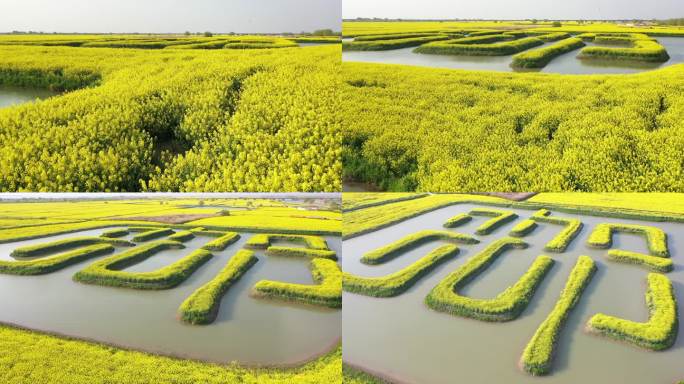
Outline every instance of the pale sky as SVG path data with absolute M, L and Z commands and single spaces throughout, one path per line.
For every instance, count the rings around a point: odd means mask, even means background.
M 341 29 L 341 0 L 0 0 L 0 33 L 15 30 L 27 31 L 108 33 L 141 32 L 157 33 L 168 32 L 200 31 L 250 33 L 269 33 L 310 31 L 327 28 L 337 31 Z
M 517 0 L 422 0 L 418 1 L 400 0 L 343 0 L 343 18 L 348 19 L 364 17 L 419 19 L 452 19 L 456 18 L 467 19 L 474 18 L 491 19 L 653 19 L 684 17 L 684 0 Z

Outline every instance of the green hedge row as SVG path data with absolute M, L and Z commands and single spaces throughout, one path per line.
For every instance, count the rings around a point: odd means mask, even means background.
M 131 241 L 138 242 L 142 242 L 160 238 L 163 237 L 174 234 L 174 231 L 170 228 L 162 228 L 158 229 L 154 229 L 146 231 L 134 236 Z
M 196 290 L 183 302 L 179 308 L 179 316 L 182 321 L 192 324 L 208 324 L 213 322 L 216 318 L 220 304 L 222 298 L 230 287 L 241 278 L 242 275 L 258 261 L 258 257 L 254 256 L 254 252 L 247 250 L 239 250 L 228 262 L 224 268 L 209 282 Z
M 581 59 L 600 59 L 623 60 L 631 60 L 651 62 L 664 62 L 669 61 L 670 57 L 666 49 L 660 44 L 656 40 L 646 37 L 633 36 L 630 43 L 632 47 L 601 47 L 595 46 L 583 48 L 578 56 Z M 594 41 L 611 42 L 626 42 L 627 38 L 613 37 L 604 37 L 596 36 Z
M 476 229 L 476 233 L 480 235 L 488 235 L 498 228 L 516 219 L 518 215 L 510 211 L 490 209 L 478 208 L 470 211 L 470 216 L 485 216 L 492 217 L 492 219 L 488 220 Z
M 195 234 L 191 231 L 180 231 L 176 233 L 169 236 L 168 239 L 174 241 L 185 242 L 195 238 Z
M 542 209 L 534 214 L 531 219 L 538 222 L 562 225 L 566 227 L 556 236 L 545 245 L 545 250 L 551 252 L 561 253 L 565 251 L 569 245 L 577 236 L 583 227 L 583 223 L 577 219 L 572 219 L 549 216 L 550 212 L 546 209 Z
M 587 324 L 587 329 L 591 332 L 653 350 L 664 350 L 670 348 L 676 340 L 678 329 L 678 309 L 676 299 L 671 281 L 664 275 L 656 273 L 649 273 L 647 280 L 648 287 L 646 294 L 646 301 L 651 315 L 647 322 L 641 323 L 606 315 L 600 313 L 592 317 Z
M 459 55 L 488 56 L 499 56 L 510 55 L 544 44 L 543 40 L 533 37 L 529 37 L 516 40 L 489 44 L 451 44 L 448 42 L 436 42 L 425 44 L 415 49 L 414 52 L 426 54 Z
M 552 59 L 563 54 L 585 46 L 585 44 L 580 38 L 568 38 L 550 46 L 534 50 L 523 52 L 515 55 L 511 64 L 512 68 L 542 68 L 548 64 Z
M 226 249 L 230 245 L 234 243 L 240 239 L 240 235 L 235 232 L 228 232 L 217 238 L 202 246 L 203 249 L 215 251 L 222 251 Z
M 426 37 L 435 36 L 437 33 L 423 32 L 418 32 L 414 33 L 405 33 L 383 34 L 359 36 L 353 38 L 355 42 L 367 41 L 390 40 L 402 39 L 411 38 Z
M 594 229 L 587 241 L 588 245 L 595 248 L 605 249 L 612 247 L 612 239 L 614 232 L 622 232 L 639 234 L 644 236 L 647 241 L 648 248 L 651 254 L 661 257 L 669 257 L 669 252 L 666 233 L 661 229 L 657 227 L 643 225 L 627 224 L 600 223 Z
M 472 216 L 468 214 L 459 214 L 452 217 L 446 221 L 443 225 L 443 227 L 448 228 L 452 228 L 457 227 L 466 223 L 472 220 Z
M 484 321 L 509 321 L 517 318 L 528 305 L 537 288 L 555 262 L 547 256 L 539 256 L 523 276 L 513 285 L 493 299 L 475 299 L 459 295 L 457 291 L 471 281 L 488 267 L 505 251 L 514 248 L 523 249 L 527 247 L 526 243 L 519 239 L 507 237 L 493 242 L 481 252 L 474 256 L 455 271 L 449 275 L 430 291 L 424 302 L 434 310 L 451 314 L 468 317 Z
M 73 280 L 83 283 L 107 286 L 155 290 L 172 288 L 186 280 L 193 272 L 210 259 L 212 255 L 209 251 L 198 249 L 172 264 L 152 272 L 127 272 L 121 270 L 141 262 L 163 250 L 173 248 L 184 248 L 183 243 L 167 240 L 160 240 L 148 244 L 142 245 L 128 251 L 123 252 L 93 263 L 75 274 Z
M 99 237 L 90 237 L 84 236 L 82 237 L 74 237 L 40 244 L 25 246 L 14 249 L 10 255 L 15 258 L 25 258 L 42 256 L 48 254 L 78 247 L 96 244 L 110 244 L 116 246 L 133 246 L 133 244 L 125 240 Z
M 332 250 L 327 250 L 304 248 L 291 247 L 277 246 L 271 246 L 266 249 L 265 253 L 271 256 L 298 257 L 318 258 L 322 258 L 334 260 L 337 260 L 336 252 Z
M 450 39 L 449 35 L 434 35 L 432 36 L 399 39 L 370 41 L 361 41 L 343 42 L 342 47 L 344 51 L 372 51 L 391 50 L 419 46 L 426 43 Z
M 337 263 L 332 260 L 320 258 L 316 258 L 311 261 L 311 268 L 312 276 L 317 285 L 307 285 L 264 280 L 257 282 L 253 288 L 253 295 L 256 297 L 288 301 L 333 308 L 341 308 L 342 304 L 342 273 Z
M 521 369 L 533 375 L 544 375 L 550 372 L 560 334 L 570 313 L 577 303 L 596 270 L 596 266 L 592 259 L 586 256 L 580 256 L 576 264 L 570 273 L 568 280 L 555 306 L 536 331 L 534 335 L 525 348 L 520 361 Z
M 0 273 L 19 275 L 37 275 L 50 273 L 72 265 L 82 261 L 113 252 L 115 248 L 110 244 L 96 244 L 57 255 L 53 257 L 43 258 L 35 260 L 15 261 L 0 261 Z
M 112 229 L 114 230 L 109 230 L 104 232 L 100 235 L 101 237 L 112 238 L 117 238 L 125 236 L 129 234 L 129 230 L 127 229 Z
M 510 236 L 519 237 L 523 237 L 527 235 L 533 231 L 537 227 L 537 223 L 531 219 L 526 219 L 517 224 L 513 227 L 509 233 Z
M 249 239 L 245 245 L 246 248 L 265 249 L 271 246 L 271 241 L 289 241 L 303 243 L 309 248 L 314 249 L 327 250 L 329 249 L 326 241 L 323 237 L 310 235 L 272 234 L 255 234 Z
M 456 256 L 459 252 L 458 246 L 449 244 L 445 244 L 433 250 L 419 260 L 407 267 L 399 271 L 383 277 L 363 277 L 350 274 L 345 272 L 343 276 L 342 284 L 344 289 L 349 292 L 376 297 L 389 297 L 396 296 L 404 292 L 412 286 L 420 279 L 442 263 L 447 261 Z
M 363 263 L 372 265 L 386 262 L 409 250 L 431 241 L 446 241 L 467 244 L 475 244 L 480 242 L 471 236 L 464 234 L 449 231 L 429 230 L 423 230 L 404 237 L 396 241 L 366 253 L 359 259 Z
M 652 271 L 665 273 L 673 271 L 673 263 L 671 259 L 656 256 L 652 256 L 639 253 L 621 250 L 610 250 L 607 255 L 608 259 L 613 261 L 637 265 L 645 267 Z

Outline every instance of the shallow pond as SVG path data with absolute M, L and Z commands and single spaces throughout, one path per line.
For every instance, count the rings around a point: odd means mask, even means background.
M 405 293 L 394 298 L 374 298 L 348 293 L 343 296 L 343 353 L 344 361 L 405 383 L 437 384 L 446 383 L 535 383 L 572 384 L 576 383 L 667 384 L 684 379 L 684 325 L 680 320 L 679 337 L 675 345 L 667 351 L 653 352 L 585 333 L 583 329 L 588 319 L 599 312 L 638 321 L 646 321 L 649 313 L 644 300 L 647 270 L 633 266 L 610 262 L 605 259 L 606 251 L 586 247 L 586 241 L 594 226 L 601 222 L 645 223 L 628 220 L 582 216 L 584 227 L 565 253 L 556 254 L 543 251 L 543 246 L 559 232 L 560 226 L 544 223 L 523 239 L 531 245 L 528 249 L 508 251 L 461 291 L 465 294 L 479 298 L 492 298 L 520 278 L 538 255 L 547 254 L 557 261 L 538 289 L 529 306 L 518 319 L 505 323 L 490 323 L 436 312 L 427 308 L 423 302 L 428 292 L 450 273 L 494 240 L 506 235 L 517 222 L 531 215 L 533 211 L 515 210 L 521 218 L 498 229 L 492 234 L 478 237 L 482 244 L 460 246 L 462 252 L 424 277 Z M 518 369 L 518 362 L 526 344 L 553 307 L 579 255 L 588 255 L 596 262 L 598 270 L 568 320 L 561 334 L 551 375 L 540 379 L 530 376 Z M 378 231 L 343 241 L 343 266 L 346 272 L 367 276 L 382 276 L 408 266 L 435 247 L 436 242 L 425 244 L 383 265 L 367 266 L 359 262 L 360 255 L 422 229 L 443 229 L 441 224 L 454 215 L 468 212 L 475 205 L 456 205 L 431 212 Z M 673 281 L 680 308 L 684 300 L 683 236 L 684 224 L 652 223 L 667 232 L 676 270 L 666 275 Z M 613 247 L 638 252 L 647 252 L 645 240 L 637 235 L 615 234 Z M 469 223 L 452 230 L 470 234 L 487 218 L 477 217 Z M 580 217 L 575 215 L 552 212 L 553 216 Z
M 502 71 L 510 72 L 514 70 L 510 66 L 513 56 L 468 56 L 415 54 L 412 47 L 394 50 L 384 51 L 343 51 L 343 61 L 397 64 L 443 68 L 477 70 Z M 541 72 L 550 73 L 573 74 L 602 74 L 633 73 L 651 70 L 674 64 L 684 63 L 684 38 L 662 37 L 657 37 L 658 41 L 666 48 L 671 58 L 667 63 L 651 63 L 623 62 L 612 60 L 580 60 L 576 58 L 579 50 L 572 51 L 554 58 Z M 550 45 L 555 43 L 548 43 L 534 49 Z M 587 46 L 597 45 L 588 42 Z
M 102 342 L 154 353 L 224 363 L 235 361 L 246 364 L 291 364 L 298 363 L 330 350 L 340 339 L 341 311 L 253 298 L 248 294 L 256 282 L 263 279 L 309 284 L 313 283 L 306 259 L 265 256 L 262 251 L 255 251 L 259 260 L 223 297 L 216 322 L 206 326 L 185 325 L 177 319 L 177 310 L 181 303 L 198 288 L 215 277 L 234 253 L 241 249 L 252 234 L 242 232 L 240 240 L 221 252 L 214 252 L 214 257 L 201 267 L 179 286 L 170 290 L 149 291 L 89 285 L 73 282 L 71 276 L 92 261 L 86 261 L 53 273 L 41 276 L 13 276 L 0 274 L 0 322 Z M 183 257 L 212 239 L 201 236 L 185 243 L 187 249 L 163 251 L 134 266 L 128 267 L 126 271 L 151 271 L 167 265 Z M 10 251 L 19 246 L 78 236 L 96 236 L 105 230 L 91 230 L 39 239 L 0 245 L 0 259 L 11 260 Z M 326 237 L 330 248 L 339 253 L 341 246 L 339 238 Z
M 28 88 L 8 86 L 0 85 L 0 108 L 6 107 L 23 103 L 34 101 L 37 99 L 44 99 L 58 94 L 50 90 L 42 89 Z

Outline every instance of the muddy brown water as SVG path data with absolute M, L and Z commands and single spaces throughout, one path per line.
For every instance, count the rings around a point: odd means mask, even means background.
M 213 324 L 205 326 L 184 325 L 177 318 L 177 310 L 181 303 L 198 288 L 215 277 L 234 253 L 241 249 L 252 234 L 242 232 L 240 240 L 223 251 L 213 252 L 215 256 L 177 287 L 169 290 L 149 291 L 81 284 L 72 281 L 72 275 L 92 261 L 86 261 L 50 274 L 39 276 L 15 276 L 0 274 L 0 322 L 14 324 L 28 328 L 102 342 L 153 353 L 224 363 L 235 361 L 244 364 L 267 365 L 286 365 L 299 363 L 329 351 L 340 339 L 341 311 L 253 298 L 248 294 L 256 282 L 263 279 L 308 284 L 313 283 L 306 259 L 267 256 L 261 251 L 255 251 L 259 260 L 223 297 L 217 319 Z M 213 238 L 201 236 L 185 243 L 186 249 L 163 251 L 125 270 L 138 272 L 151 271 L 165 266 L 187 255 Z M 9 255 L 15 247 L 77 236 L 96 236 L 108 229 L 100 229 L 0 245 L 0 260 L 13 260 Z M 329 247 L 340 254 L 341 244 L 340 238 L 326 237 Z
M 553 212 L 554 216 L 582 218 L 584 228 L 565 253 L 556 254 L 543 251 L 543 247 L 562 227 L 543 223 L 531 234 L 523 238 L 531 247 L 507 252 L 460 292 L 476 298 L 492 298 L 519 279 L 538 255 L 550 255 L 556 262 L 519 319 L 504 323 L 490 323 L 436 312 L 425 307 L 424 298 L 435 285 L 492 241 L 506 235 L 517 222 L 531 215 L 534 211 L 514 209 L 521 217 L 486 236 L 475 236 L 482 240 L 481 244 L 460 246 L 462 253 L 426 276 L 405 293 L 394 298 L 374 298 L 348 293 L 343 295 L 343 357 L 346 362 L 404 383 L 436 384 L 449 383 L 533 383 L 572 384 L 576 383 L 669 384 L 684 379 L 684 340 L 681 309 L 684 298 L 684 224 L 659 223 L 575 215 Z M 667 275 L 673 282 L 680 308 L 679 338 L 671 349 L 661 352 L 653 352 L 585 333 L 584 326 L 591 316 L 600 312 L 636 321 L 647 321 L 648 312 L 645 302 L 645 281 L 648 271 L 639 267 L 611 262 L 604 259 L 607 251 L 587 248 L 586 241 L 593 227 L 601 222 L 638 223 L 658 226 L 667 232 L 675 270 Z M 542 378 L 529 376 L 518 368 L 519 358 L 534 332 L 552 309 L 579 255 L 588 255 L 596 262 L 598 270 L 567 322 L 561 334 L 551 375 Z M 454 215 L 467 212 L 476 205 L 458 205 L 437 210 L 378 231 L 343 241 L 344 271 L 366 276 L 382 276 L 408 266 L 437 246 L 440 242 L 426 244 L 380 266 L 367 266 L 358 261 L 364 253 L 422 229 L 443 229 L 441 224 Z M 647 253 L 646 241 L 639 235 L 616 234 L 613 247 Z M 475 235 L 476 227 L 488 218 L 476 217 L 472 222 L 452 230 Z

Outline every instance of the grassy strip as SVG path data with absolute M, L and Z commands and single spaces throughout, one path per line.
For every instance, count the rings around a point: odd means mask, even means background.
M 410 38 L 427 37 L 436 35 L 436 33 L 399 33 L 397 34 L 382 34 L 372 35 L 358 36 L 354 38 L 355 42 L 365 41 L 388 40 L 403 39 Z
M 513 39 L 510 35 L 500 34 L 490 34 L 488 35 L 472 36 L 450 40 L 444 43 L 446 44 L 486 44 L 509 40 Z
M 425 300 L 426 304 L 434 310 L 455 315 L 463 316 L 485 321 L 508 321 L 517 318 L 528 305 L 537 288 L 553 264 L 553 260 L 546 256 L 539 256 L 523 276 L 513 285 L 493 299 L 474 299 L 459 295 L 456 291 L 471 281 L 488 267 L 505 251 L 512 248 L 522 249 L 527 247 L 526 243 L 519 239 L 507 237 L 493 242 L 481 252 L 470 259 L 455 271 L 449 275 L 430 291 Z
M 73 279 L 79 282 L 89 284 L 140 289 L 166 289 L 174 287 L 186 280 L 192 273 L 212 257 L 211 253 L 205 250 L 199 249 L 170 265 L 151 272 L 127 272 L 122 269 L 141 262 L 163 250 L 173 248 L 184 248 L 183 244 L 175 241 L 165 240 L 161 240 L 143 245 L 96 262 L 75 274 Z
M 604 249 L 612 247 L 612 238 L 615 231 L 630 233 L 640 234 L 645 236 L 647 241 L 649 251 L 655 256 L 664 257 L 669 257 L 669 251 L 667 243 L 667 235 L 663 230 L 657 227 L 644 225 L 628 224 L 601 223 L 596 226 L 587 241 L 588 245 L 592 247 Z
M 527 219 L 522 221 L 513 227 L 509 233 L 510 236 L 519 237 L 523 237 L 527 235 L 533 231 L 537 227 L 537 223 L 531 219 Z
M 395 273 L 382 277 L 363 277 L 357 276 L 347 273 L 343 274 L 342 286 L 346 291 L 359 294 L 376 297 L 389 297 L 396 296 L 404 292 L 412 286 L 420 279 L 442 263 L 456 256 L 459 251 L 458 247 L 450 244 L 446 244 L 435 249 L 411 265 Z
M 324 355 L 300 366 L 290 368 L 274 367 L 251 368 L 233 364 L 216 364 L 185 359 L 172 358 L 143 352 L 115 347 L 110 345 L 85 341 L 7 326 L 0 326 L 0 348 L 3 352 L 3 366 L 10 367 L 3 375 L 3 381 L 8 384 L 30 383 L 51 384 L 110 384 L 114 383 L 145 384 L 171 383 L 178 384 L 224 384 L 228 383 L 271 384 L 297 383 L 306 384 L 322 383 L 341 384 L 340 374 L 342 369 L 342 355 L 341 346 Z M 83 370 L 87 366 L 87 373 Z
M 443 227 L 448 228 L 453 228 L 464 224 L 472 220 L 472 216 L 468 214 L 459 214 L 452 217 L 446 221 L 443 225 Z
M 324 258 L 333 260 L 337 260 L 336 252 L 331 250 L 312 249 L 306 248 L 289 247 L 275 246 L 269 246 L 265 252 L 268 255 L 273 256 L 296 257 L 321 258 Z
M 195 236 L 194 232 L 188 231 L 180 231 L 168 237 L 168 240 L 183 242 L 188 241 L 194 238 Z
M 595 46 L 583 48 L 578 56 L 581 59 L 599 59 L 622 60 L 633 60 L 651 62 L 663 62 L 668 61 L 670 57 L 665 48 L 655 40 L 645 36 L 640 36 L 632 35 L 632 38 L 618 37 L 606 37 L 598 36 L 593 39 L 597 42 L 619 43 L 630 43 L 632 47 L 603 47 Z
M 191 233 L 192 232 L 197 235 L 203 236 L 216 237 L 220 237 L 226 234 L 226 232 L 222 231 L 211 230 L 201 229 L 191 229 Z
M 372 51 L 391 50 L 419 46 L 423 44 L 436 41 L 447 40 L 451 37 L 447 35 L 433 35 L 433 36 L 409 38 L 387 40 L 343 42 L 342 46 L 344 51 Z
M 608 259 L 613 261 L 637 265 L 645 267 L 655 272 L 667 273 L 673 271 L 673 263 L 671 259 L 647 255 L 639 253 L 621 250 L 610 250 L 607 255 Z
M 511 66 L 515 68 L 543 68 L 554 58 L 566 53 L 585 46 L 585 44 L 580 38 L 568 38 L 550 46 L 520 53 L 513 56 Z
M 132 246 L 133 244 L 125 240 L 104 238 L 100 237 L 84 237 L 77 237 L 21 247 L 14 249 L 10 255 L 16 258 L 24 258 L 41 256 L 52 253 L 78 247 L 96 244 L 110 244 L 116 246 Z
M 516 40 L 487 44 L 456 44 L 448 42 L 434 42 L 423 45 L 415 49 L 414 52 L 425 54 L 458 55 L 489 56 L 501 56 L 514 54 L 544 44 L 539 38 L 531 37 Z
M 129 233 L 128 229 L 112 229 L 114 230 L 109 230 L 104 232 L 100 235 L 101 237 L 110 238 L 117 238 L 125 236 L 129 234 Z
M 0 261 L 0 273 L 19 275 L 37 275 L 50 273 L 72 265 L 82 261 L 113 252 L 115 248 L 110 244 L 96 244 L 57 255 L 53 257 L 22 261 Z
M 342 210 L 344 213 L 376 206 L 378 206 L 403 201 L 411 200 L 421 198 L 427 196 L 427 193 L 344 193 L 343 196 Z
M 486 216 L 493 217 L 492 219 L 488 220 L 476 229 L 476 233 L 480 235 L 488 235 L 501 226 L 514 220 L 519 216 L 513 212 L 501 210 L 487 209 L 474 209 L 470 211 L 470 215 L 475 216 Z
M 230 245 L 234 243 L 240 239 L 240 235 L 235 232 L 228 232 L 217 238 L 202 246 L 203 249 L 215 251 L 222 251 L 226 249 Z
M 264 280 L 257 282 L 253 288 L 253 293 L 254 297 L 282 300 L 307 304 L 323 306 L 334 308 L 341 308 L 342 304 L 342 273 L 337 263 L 331 260 L 320 258 L 316 258 L 311 261 L 311 268 L 312 276 L 317 285 L 309 285 L 279 282 Z
M 562 231 L 545 245 L 545 250 L 551 252 L 561 253 L 565 251 L 569 245 L 580 232 L 583 227 L 583 225 L 581 221 L 577 219 L 569 219 L 549 216 L 550 212 L 545 209 L 541 209 L 530 218 L 537 222 L 564 225 L 565 227 Z
M 465 244 L 476 244 L 480 241 L 468 235 L 454 232 L 434 230 L 421 230 L 389 244 L 366 253 L 359 259 L 363 263 L 372 265 L 384 263 L 396 257 L 400 254 L 428 242 L 440 240 Z
M 559 299 L 553 309 L 536 331 L 534 335 L 525 348 L 520 361 L 520 365 L 523 370 L 533 375 L 544 375 L 550 373 L 560 333 L 570 313 L 577 303 L 596 270 L 596 266 L 592 259 L 586 256 L 580 256 L 574 268 L 570 273 L 568 280 L 560 295 Z
M 217 274 L 215 278 L 195 291 L 183 302 L 179 308 L 179 316 L 182 321 L 192 324 L 211 324 L 216 318 L 221 300 L 227 291 L 251 266 L 255 264 L 258 260 L 252 251 L 246 250 L 239 250 L 228 262 L 224 268 Z
M 160 228 L 162 229 L 157 229 L 146 231 L 134 236 L 131 240 L 135 242 L 140 242 L 147 241 L 160 238 L 169 235 L 174 234 L 174 231 L 170 228 Z
M 664 275 L 656 273 L 649 273 L 647 280 L 648 287 L 646 294 L 646 300 L 650 313 L 650 319 L 644 323 L 635 322 L 599 313 L 593 316 L 587 324 L 587 329 L 591 332 L 615 339 L 628 342 L 641 347 L 653 350 L 664 350 L 670 348 L 676 340 L 678 328 L 678 308 L 671 281 Z
M 303 243 L 309 248 L 313 249 L 328 250 L 328 246 L 326 240 L 320 236 L 302 235 L 276 234 L 256 234 L 249 239 L 245 245 L 246 248 L 265 249 L 271 246 L 271 241 L 290 241 Z

